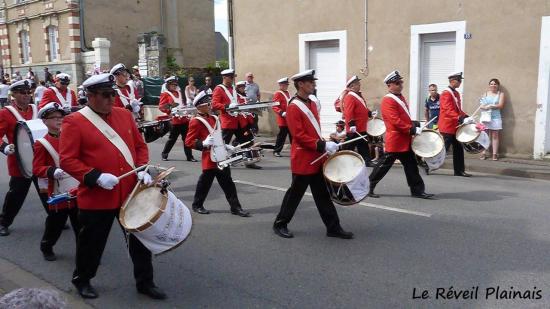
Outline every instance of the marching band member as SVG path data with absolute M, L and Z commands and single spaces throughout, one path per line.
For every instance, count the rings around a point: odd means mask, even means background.
M 275 92 L 272 100 L 275 102 L 279 102 L 281 104 L 278 106 L 273 106 L 272 108 L 276 115 L 276 120 L 279 128 L 273 153 L 277 157 L 281 157 L 281 152 L 284 146 L 286 140 L 287 134 L 289 138 L 291 144 L 292 142 L 292 137 L 289 133 L 288 127 L 286 121 L 286 115 L 287 107 L 290 101 L 291 97 L 289 91 L 288 92 L 289 80 L 287 76 L 278 80 L 279 90 Z
M 418 123 L 412 121 L 407 103 L 401 92 L 403 88 L 403 81 L 398 71 L 394 71 L 387 75 L 384 81 L 388 88 L 388 94 L 383 97 L 381 104 L 381 110 L 385 124 L 387 129 L 385 137 L 385 153 L 375 166 L 369 177 L 370 183 L 369 197 L 376 198 L 380 196 L 374 193 L 374 189 L 387 173 L 393 165 L 396 159 L 399 159 L 403 166 L 408 185 L 409 185 L 412 197 L 428 199 L 434 196 L 425 192 L 425 186 L 419 172 L 414 153 L 411 148 L 412 136 L 422 133 Z
M 117 94 L 114 105 L 115 107 L 119 107 L 126 108 L 134 113 L 134 117 L 138 119 L 138 114 L 140 111 L 142 104 L 136 90 L 129 81 L 130 81 L 130 74 L 128 70 L 123 63 L 119 63 L 112 68 L 109 73 L 116 77 L 115 78 L 116 87 L 115 88 Z
M 242 112 L 238 114 L 238 128 L 236 133 L 237 143 L 243 143 L 250 140 L 255 139 L 250 129 L 254 122 L 254 116 L 250 113 Z M 245 91 L 246 81 L 239 81 L 236 85 L 237 98 L 237 102 L 241 105 L 247 104 L 247 100 Z
M 338 145 L 331 141 L 324 141 L 321 134 L 318 110 L 315 103 L 309 99 L 309 95 L 313 93 L 316 85 L 315 70 L 309 70 L 294 75 L 292 79 L 297 90 L 296 96 L 292 98 L 288 107 L 286 120 L 293 139 L 291 146 L 291 160 L 292 182 L 284 197 L 279 213 L 276 218 L 273 227 L 275 234 L 284 238 L 292 238 L 293 234 L 287 228 L 308 186 L 310 186 L 315 203 L 322 219 L 327 229 L 327 236 L 348 239 L 353 238 L 353 233 L 344 231 L 340 224 L 338 214 L 329 194 L 322 171 L 322 167 L 327 158 L 323 159 L 312 165 L 309 163 L 325 152 L 334 153 L 338 150 Z
M 178 115 L 177 112 L 178 108 L 184 108 L 188 105 L 183 103 L 184 99 L 181 92 L 178 88 L 178 78 L 175 76 L 171 76 L 165 80 L 167 90 L 160 94 L 159 109 L 166 114 L 171 115 L 171 127 L 168 139 L 161 154 L 162 160 L 166 161 L 171 150 L 180 135 L 184 144 L 183 146 L 187 161 L 193 162 L 197 162 L 192 153 L 192 148 L 185 146 L 185 140 L 189 126 L 189 119 L 187 115 Z
M 211 96 L 202 91 L 194 98 L 194 104 L 198 111 L 197 116 L 191 119 L 190 124 L 189 131 L 185 141 L 186 145 L 202 152 L 202 173 L 198 180 L 196 190 L 192 207 L 194 211 L 200 214 L 209 214 L 210 212 L 204 208 L 204 203 L 215 177 L 224 192 L 231 209 L 231 213 L 243 217 L 250 217 L 249 212 L 243 210 L 239 201 L 237 194 L 236 187 L 231 177 L 230 166 L 226 167 L 222 170 L 219 169 L 216 163 L 212 161 L 210 155 L 211 147 L 215 146 L 214 131 L 220 130 L 220 123 L 217 117 L 210 114 L 210 106 Z M 234 151 L 234 147 L 226 143 L 225 147 L 230 152 Z
M 346 124 L 346 131 L 348 140 L 355 138 L 360 134 L 366 137 L 367 135 L 367 125 L 369 118 L 373 116 L 373 114 L 366 105 L 366 102 L 361 93 L 361 80 L 356 74 L 347 81 L 346 86 L 348 90 L 347 94 L 343 97 L 343 114 Z M 364 139 L 361 139 L 344 146 L 344 149 L 353 150 L 357 147 L 357 152 L 362 156 L 367 166 L 371 166 L 368 140 Z
M 474 123 L 474 119 L 466 114 L 462 109 L 462 101 L 460 93 L 456 89 L 460 87 L 463 77 L 462 71 L 448 76 L 449 82 L 449 87 L 443 90 L 440 95 L 440 113 L 438 121 L 438 127 L 440 132 L 443 136 L 447 152 L 452 144 L 453 150 L 453 159 L 454 175 L 457 176 L 469 177 L 472 175 L 465 172 L 464 155 L 463 147 L 460 142 L 457 141 L 456 134 L 457 126 L 463 123 L 467 124 Z
M 43 108 L 47 104 L 51 102 L 56 102 L 60 104 L 68 111 L 70 111 L 72 107 L 78 106 L 78 102 L 76 94 L 72 89 L 68 88 L 68 86 L 70 83 L 70 76 L 64 73 L 60 73 L 55 75 L 55 84 L 51 87 L 47 88 L 43 93 L 42 97 L 39 104 L 39 108 Z
M 65 172 L 59 168 L 59 139 L 61 126 L 64 116 L 68 114 L 58 102 L 52 102 L 47 104 L 38 111 L 38 118 L 42 119 L 48 130 L 48 134 L 42 138 L 37 140 L 34 145 L 33 170 L 33 174 L 37 177 L 48 179 L 48 196 L 54 195 L 54 187 L 58 185 L 58 181 L 66 176 Z M 76 240 L 80 228 L 77 218 L 77 209 L 74 200 L 69 200 L 48 207 L 44 233 L 41 241 L 40 248 L 45 260 L 50 261 L 56 260 L 56 256 L 53 251 L 53 247 L 56 243 L 60 236 L 67 220 L 69 218 L 74 231 Z
M 236 91 L 234 91 L 232 85 L 234 80 L 235 74 L 233 69 L 228 69 L 221 72 L 222 78 L 222 84 L 216 86 L 212 95 L 212 110 L 219 111 L 224 142 L 229 145 L 234 134 L 236 136 L 238 141 L 245 140 L 242 130 L 239 130 L 239 126 L 238 113 L 228 113 L 226 109 L 238 106 L 238 101 Z M 247 164 L 245 167 L 255 169 L 261 169 L 261 167 L 255 164 Z
M 139 178 L 146 184 L 152 184 L 151 176 L 144 171 L 118 180 L 117 175 L 122 175 L 140 166 L 147 164 L 149 160 L 148 149 L 131 114 L 125 109 L 114 107 L 116 93 L 114 89 L 114 77 L 109 73 L 91 76 L 83 84 L 87 92 L 88 106 L 66 117 L 63 122 L 60 143 L 60 168 L 80 182 L 77 193 L 77 201 L 79 212 L 78 218 L 81 225 L 76 252 L 76 267 L 71 281 L 83 298 L 95 298 L 99 295 L 90 283 L 91 279 L 95 277 L 113 222 L 119 214 L 120 207 L 130 194 Z M 152 253 L 132 233 L 127 240 L 129 254 L 134 265 L 134 275 L 137 291 L 154 299 L 163 299 L 167 296 L 154 284 L 153 276 Z
M 21 80 L 10 84 L 10 90 L 14 101 L 9 105 L 0 110 L 0 141 L 2 141 L 0 148 L 3 154 L 7 155 L 8 174 L 10 175 L 9 188 L 5 196 L 4 202 L 0 216 L 0 236 L 6 236 L 10 234 L 8 227 L 13 223 L 14 219 L 21 208 L 28 193 L 29 188 L 32 182 L 40 195 L 40 191 L 36 177 L 28 178 L 23 177 L 20 171 L 15 154 L 14 137 L 17 122 L 26 120 L 37 119 L 38 109 L 35 104 L 30 104 L 31 101 L 30 80 Z M 4 136 L 7 138 L 7 143 L 2 140 Z

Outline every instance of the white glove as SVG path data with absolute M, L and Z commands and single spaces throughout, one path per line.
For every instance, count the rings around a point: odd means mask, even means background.
M 210 134 L 206 139 L 202 141 L 202 145 L 205 147 L 208 147 L 213 145 L 214 141 L 213 137 Z
M 371 114 L 373 118 L 377 117 L 378 113 L 378 111 L 373 111 Z
M 333 154 L 337 151 L 339 147 L 336 143 L 331 141 L 327 141 L 325 145 L 325 151 L 329 153 L 329 154 Z
M 468 117 L 464 119 L 464 124 L 471 124 L 475 123 L 475 121 L 473 117 Z
M 61 179 L 65 174 L 65 173 L 62 169 L 58 168 L 56 168 L 53 174 L 54 179 Z
M 142 171 L 138 172 L 137 176 L 139 180 L 144 181 L 142 182 L 146 185 L 151 185 L 153 182 L 151 175 L 147 172 L 145 171 Z
M 3 149 L 3 153 L 6 155 L 11 155 L 15 153 L 15 148 L 14 144 L 10 144 L 8 145 Z
M 422 133 L 422 129 L 418 127 L 416 127 L 415 130 L 415 135 L 420 135 Z
M 119 182 L 118 178 L 115 176 L 109 173 L 102 173 L 97 180 L 97 184 L 104 189 L 108 190 L 112 190 Z
M 232 146 L 233 145 L 226 144 L 225 147 L 227 151 L 231 154 L 233 154 L 235 151 L 236 147 Z
M 171 109 L 171 114 L 176 114 L 178 112 L 178 108 L 176 107 L 175 107 Z
M 281 116 L 284 118 L 286 117 L 286 112 L 283 112 Z
M 68 106 L 63 106 L 63 108 L 64 112 L 68 114 L 71 113 L 71 106 L 70 106 L 66 105 Z
M 356 127 L 357 126 L 351 126 L 350 129 L 351 134 L 352 133 L 356 133 L 357 132 Z
M 140 106 L 141 102 L 137 100 L 132 100 L 130 103 L 133 112 L 136 113 L 140 111 Z
M 233 102 L 227 107 L 232 108 L 239 106 L 238 105 L 238 103 L 237 102 Z

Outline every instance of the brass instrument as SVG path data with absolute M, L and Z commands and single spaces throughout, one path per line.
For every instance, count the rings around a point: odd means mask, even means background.
M 194 116 L 197 112 L 197 111 L 196 107 L 177 107 L 176 109 L 172 109 L 171 114 L 173 116 L 181 118 L 185 117 L 190 118 Z
M 263 101 L 265 102 L 260 102 L 241 104 L 235 107 L 229 108 L 226 109 L 227 112 L 231 114 L 233 113 L 237 114 L 238 113 L 246 112 L 253 113 L 259 113 L 270 108 L 274 106 L 279 106 L 280 104 L 279 102 L 275 101 Z

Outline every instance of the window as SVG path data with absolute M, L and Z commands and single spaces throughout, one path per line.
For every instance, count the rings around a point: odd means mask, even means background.
M 48 32 L 49 50 L 50 61 L 57 61 L 58 59 L 58 34 L 57 27 L 53 26 L 48 26 L 50 27 L 47 27 Z
M 24 30 L 20 32 L 20 36 L 22 49 L 22 63 L 28 63 L 30 60 L 30 44 L 29 35 L 28 31 Z
M 26 0 L 16 0 L 15 3 L 16 4 L 21 4 L 26 2 Z

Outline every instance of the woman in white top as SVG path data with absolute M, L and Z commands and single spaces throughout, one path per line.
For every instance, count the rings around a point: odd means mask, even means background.
M 498 79 L 494 78 L 490 80 L 488 90 L 480 100 L 481 108 L 481 113 L 480 120 L 487 128 L 487 132 L 491 138 L 492 152 L 492 160 L 497 162 L 498 158 L 499 138 L 499 133 L 502 128 L 502 122 L 501 111 L 504 107 L 505 95 L 500 90 L 500 83 Z M 480 159 L 485 160 L 486 158 L 486 153 L 484 150 L 481 155 Z
M 195 81 L 193 77 L 189 77 L 188 80 L 188 84 L 185 88 L 185 92 L 186 102 L 188 105 L 192 105 L 193 101 L 195 97 L 198 92 L 198 90 L 195 85 Z

